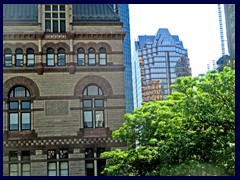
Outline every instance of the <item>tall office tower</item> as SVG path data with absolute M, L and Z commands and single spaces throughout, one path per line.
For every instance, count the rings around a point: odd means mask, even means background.
M 138 36 L 139 40 L 135 44 L 138 51 L 139 61 L 141 69 L 142 89 L 142 97 L 144 102 L 156 99 L 157 100 L 165 99 L 172 91 L 170 85 L 175 83 L 177 77 L 191 75 L 191 70 L 188 57 L 187 50 L 183 46 L 182 40 L 181 42 L 178 36 L 171 35 L 168 29 L 160 28 L 155 36 Z
M 138 57 L 138 51 L 134 48 L 133 56 L 132 61 L 132 73 L 133 71 L 132 75 L 133 79 L 132 78 L 133 84 L 133 93 L 134 107 L 134 111 L 137 107 L 141 106 L 142 102 L 142 89 L 141 78 L 141 74 L 140 65 Z
M 224 4 L 225 17 L 226 25 L 227 39 L 228 45 L 228 49 L 230 57 L 233 60 L 235 60 L 235 4 Z
M 222 19 L 222 15 L 221 4 L 218 4 L 218 10 L 219 22 L 220 34 L 221 44 L 222 56 L 226 55 L 225 54 L 225 50 L 224 39 L 223 30 Z
M 118 15 L 110 4 L 3 4 L 3 135 L 3 146 L 4 150 L 3 161 L 3 176 L 82 176 L 101 175 L 106 160 L 99 157 L 102 152 L 117 148 L 127 148 L 126 142 L 119 141 L 112 138 L 112 132 L 120 127 L 124 121 L 123 117 L 126 111 L 125 101 L 124 84 L 123 40 L 126 33 L 122 28 L 122 24 Z
M 125 39 L 124 37 L 123 44 L 124 62 L 125 70 L 124 75 L 125 85 L 126 105 L 126 112 L 130 113 L 133 112 L 134 108 L 133 89 L 133 82 L 132 77 L 134 72 L 132 72 L 132 66 L 131 49 L 130 32 L 129 13 L 129 8 L 128 4 L 118 4 L 114 5 L 119 14 L 120 18 L 120 21 L 123 22 L 123 30 L 127 31 L 126 32 Z

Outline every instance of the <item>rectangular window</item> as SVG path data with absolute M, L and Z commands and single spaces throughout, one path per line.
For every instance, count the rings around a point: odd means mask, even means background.
M 99 176 L 103 176 L 103 174 L 101 173 L 104 169 L 106 164 L 106 160 L 104 159 L 98 159 L 97 162 L 97 175 Z M 100 158 L 101 152 L 102 154 L 105 150 L 105 148 L 97 148 L 97 158 Z
M 96 99 L 95 102 L 95 107 L 104 107 L 104 101 L 101 99 Z
M 100 65 L 106 65 L 106 54 L 100 54 L 99 57 L 100 61 Z
M 21 154 L 21 160 L 23 161 L 30 160 L 30 151 L 22 151 Z
M 47 66 L 54 66 L 54 54 L 47 54 Z
M 19 105 L 18 102 L 10 102 L 9 105 L 9 109 L 11 110 L 15 110 L 19 109 Z
M 9 161 L 17 161 L 18 159 L 18 152 L 16 151 L 10 151 L 9 154 Z
M 65 29 L 66 25 L 65 24 L 65 20 L 60 20 L 60 31 L 61 33 L 65 32 Z M 65 15 L 64 13 L 64 17 L 65 19 Z M 63 16 L 63 15 L 62 14 L 62 16 Z
M 28 110 L 30 109 L 30 101 L 21 101 L 21 109 Z
M 58 54 L 58 65 L 61 66 L 65 66 L 65 54 Z
M 56 150 L 48 150 L 47 155 L 47 159 L 56 159 Z
M 5 57 L 5 64 L 3 64 L 7 67 L 11 67 L 12 65 L 12 55 L 10 54 L 6 54 Z
M 49 162 L 48 165 L 48 176 L 56 176 L 57 174 L 57 169 L 56 162 Z
M 58 32 L 58 21 L 57 20 L 53 20 L 53 32 L 56 33 Z
M 84 54 L 78 54 L 78 65 L 84 65 Z
M 34 66 L 34 54 L 28 54 L 27 57 L 27 66 Z
M 104 126 L 103 122 L 104 118 L 103 119 L 104 114 L 103 116 L 103 111 L 95 111 L 95 114 L 96 118 L 95 116 L 96 122 L 96 127 L 103 127 Z
M 10 176 L 18 176 L 18 164 L 17 163 L 15 164 L 10 164 L 9 167 L 9 172 Z
M 60 171 L 59 175 L 62 176 L 68 176 L 68 162 L 60 162 L 59 167 L 60 165 L 59 169 Z
M 20 164 L 22 165 L 21 168 L 21 172 L 22 176 L 30 176 L 30 163 L 22 163 L 24 164 Z
M 59 159 L 68 159 L 68 150 L 66 149 L 62 149 L 64 150 L 60 150 L 59 153 Z
M 85 158 L 89 160 L 86 160 L 85 161 L 85 166 L 86 172 L 86 176 L 94 176 L 94 160 L 90 160 L 90 159 L 94 157 L 94 153 L 93 148 L 86 148 L 85 151 Z
M 10 113 L 9 117 L 10 119 L 9 120 L 9 124 L 10 122 L 9 127 L 10 131 L 18 130 L 18 125 L 19 127 L 18 120 L 18 113 Z
M 92 128 L 93 126 L 92 111 L 84 111 L 84 128 Z
M 91 108 L 92 106 L 92 100 L 83 100 L 83 107 L 86 108 Z
M 21 113 L 21 121 L 22 119 L 21 128 L 23 130 L 30 130 L 30 113 Z

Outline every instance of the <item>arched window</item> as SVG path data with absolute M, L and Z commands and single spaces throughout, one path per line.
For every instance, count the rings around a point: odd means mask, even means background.
M 30 66 L 31 67 L 35 65 L 35 61 L 34 50 L 32 48 L 28 48 L 30 49 L 27 49 L 27 53 L 26 62 L 27 66 Z
M 7 67 L 11 67 L 12 65 L 12 51 L 10 49 L 6 49 L 4 52 L 4 66 Z
M 88 64 L 91 65 L 95 65 L 96 63 L 96 59 L 95 50 L 92 48 L 91 47 L 88 51 Z
M 66 65 L 66 61 L 65 50 L 62 48 L 61 47 L 58 51 L 58 66 L 65 66 Z
M 100 48 L 99 51 L 99 64 L 102 65 L 106 65 L 106 50 L 104 48 Z
M 22 86 L 16 86 L 11 89 L 9 93 L 9 100 L 8 123 L 8 127 L 9 131 L 17 131 L 30 130 L 31 128 L 31 105 L 30 94 L 29 90 Z
M 89 85 L 91 86 L 86 87 L 83 92 L 83 114 L 84 128 L 100 128 L 104 127 L 104 104 L 103 93 L 101 89 L 97 86 L 93 85 Z
M 54 66 L 54 50 L 52 48 L 48 48 L 50 49 L 47 49 L 47 56 L 46 59 L 47 57 L 46 62 L 47 66 Z
M 21 49 L 17 49 L 15 52 L 15 65 L 16 67 L 20 67 L 23 66 L 23 50 Z
M 85 52 L 83 48 L 79 48 L 78 51 L 77 64 L 77 65 L 82 66 L 80 65 L 85 65 Z

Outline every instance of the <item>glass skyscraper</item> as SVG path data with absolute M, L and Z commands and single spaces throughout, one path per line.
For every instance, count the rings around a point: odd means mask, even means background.
M 118 4 L 118 12 L 120 17 L 120 21 L 123 22 L 123 29 L 124 31 L 125 29 L 126 33 L 123 43 L 124 61 L 125 71 L 124 75 L 125 85 L 126 105 L 126 112 L 130 113 L 133 112 L 134 108 L 133 91 L 132 69 L 131 50 L 130 32 L 129 13 L 129 8 L 128 4 Z
M 135 45 L 138 52 L 139 61 L 141 70 L 142 90 L 142 99 L 144 102 L 152 100 L 161 100 L 166 98 L 172 91 L 170 86 L 176 82 L 176 78 L 180 76 L 184 76 L 191 75 L 191 70 L 188 57 L 187 49 L 184 48 L 182 41 L 180 41 L 178 36 L 170 34 L 169 30 L 165 28 L 160 28 L 155 36 L 138 36 L 138 41 L 135 42 Z

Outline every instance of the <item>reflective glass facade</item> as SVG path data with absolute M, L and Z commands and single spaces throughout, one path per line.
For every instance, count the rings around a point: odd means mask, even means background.
M 182 41 L 180 41 L 178 36 L 171 35 L 168 29 L 162 28 L 157 31 L 156 36 L 139 36 L 138 39 L 139 39 L 135 44 L 138 51 L 139 61 L 141 70 L 142 88 L 142 97 L 144 102 L 147 101 L 156 99 L 157 100 L 165 99 L 172 91 L 170 86 L 176 82 L 176 78 L 182 76 L 191 75 L 191 70 L 188 57 L 187 49 L 184 48 Z
M 130 113 L 134 110 L 133 99 L 133 90 L 132 71 L 131 50 L 130 35 L 129 13 L 129 9 L 128 4 L 118 4 L 118 12 L 120 17 L 120 21 L 123 22 L 123 30 L 127 30 L 125 31 L 127 32 L 123 42 L 124 60 L 125 71 L 124 75 L 125 85 L 126 105 L 126 112 Z

